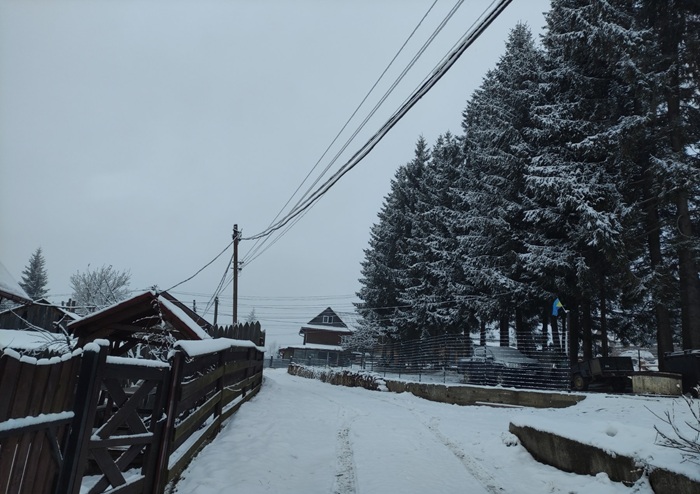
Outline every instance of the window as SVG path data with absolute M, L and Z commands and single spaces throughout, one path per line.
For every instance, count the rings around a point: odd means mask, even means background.
M 332 324 L 334 321 L 334 316 L 323 316 L 323 323 L 326 324 Z

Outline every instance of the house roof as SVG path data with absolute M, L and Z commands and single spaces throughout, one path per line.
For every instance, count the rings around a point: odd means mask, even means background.
M 104 338 L 113 341 L 127 341 L 138 338 L 137 334 L 152 331 L 166 322 L 172 327 L 170 331 L 177 340 L 200 340 L 210 338 L 205 329 L 190 316 L 181 303 L 165 292 L 159 293 L 152 291 L 148 291 L 86 316 L 68 325 L 68 330 L 79 338 L 79 345 L 98 339 Z
M 352 329 L 349 328 L 337 314 L 335 311 L 328 307 L 306 324 L 301 327 L 299 334 L 302 335 L 308 331 L 325 331 L 347 335 L 352 334 Z M 324 322 L 324 320 L 328 321 L 329 320 L 333 322 Z
M 2 263 L 0 261 L 0 298 L 9 299 L 21 303 L 31 302 L 32 300 L 16 281 Z

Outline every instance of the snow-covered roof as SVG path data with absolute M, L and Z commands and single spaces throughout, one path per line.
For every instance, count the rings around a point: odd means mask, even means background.
M 9 329 L 0 329 L 0 349 L 10 348 L 16 350 L 35 350 L 43 348 L 50 348 L 57 345 L 65 345 L 66 341 L 66 337 L 61 334 L 38 331 L 32 331 Z
M 21 303 L 24 302 L 31 302 L 31 299 L 16 281 L 2 263 L 0 261 L 0 298 L 7 298 Z
M 109 335 L 117 340 L 132 338 L 135 333 L 143 333 L 167 320 L 177 333 L 176 339 L 210 339 L 209 334 L 180 308 L 173 300 L 153 291 L 147 291 L 133 297 L 88 315 L 77 321 L 71 322 L 67 327 L 80 338 L 81 344 L 92 340 L 98 334 L 102 337 Z
M 351 333 L 352 329 L 345 327 L 332 326 L 326 325 L 310 324 L 306 324 L 302 326 L 302 327 L 300 332 L 306 330 L 317 330 L 333 332 L 340 333 Z
M 307 349 L 329 351 L 344 351 L 343 347 L 339 345 L 334 345 L 312 344 L 307 344 L 305 345 L 294 345 L 286 347 L 288 349 Z

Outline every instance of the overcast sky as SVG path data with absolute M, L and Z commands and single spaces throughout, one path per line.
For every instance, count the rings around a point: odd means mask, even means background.
M 358 1 L 34 2 L 0 0 L 0 259 L 18 282 L 33 250 L 43 248 L 52 302 L 69 299 L 71 273 L 105 265 L 131 272 L 131 289 L 168 288 L 194 274 L 228 245 L 235 222 L 247 237 L 266 229 L 297 189 L 432 4 L 432 0 Z M 444 132 L 460 133 L 461 114 L 470 95 L 502 54 L 508 33 L 519 20 L 528 24 L 537 37 L 541 31 L 549 0 L 515 0 L 447 74 L 359 165 L 334 186 L 296 225 L 243 267 L 239 283 L 239 319 L 245 320 L 252 308 L 268 332 L 268 343 L 300 344 L 299 327 L 329 306 L 341 313 L 351 311 L 370 230 L 398 167 L 411 160 L 417 138 L 422 134 L 431 145 Z M 331 173 L 345 163 L 403 102 L 489 5 L 491 0 L 466 0 L 428 49 L 331 169 Z M 439 0 L 367 102 L 310 177 L 312 182 L 329 163 L 456 2 Z M 190 305 L 195 298 L 200 312 L 218 286 L 231 256 L 230 250 L 199 275 L 172 292 Z M 219 323 L 231 322 L 231 285 L 222 294 Z M 253 241 L 240 244 L 240 259 L 250 259 Z

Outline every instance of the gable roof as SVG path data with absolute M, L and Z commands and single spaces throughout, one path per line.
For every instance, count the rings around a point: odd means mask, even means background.
M 4 265 L 0 261 L 0 298 L 8 299 L 20 303 L 27 303 L 33 301 L 14 279 Z
M 199 324 L 191 317 L 181 303 L 165 292 L 158 293 L 153 291 L 148 291 L 86 316 L 68 325 L 68 330 L 79 338 L 79 347 L 88 342 L 103 338 L 113 341 L 126 341 L 133 340 L 137 334 L 153 330 L 165 321 L 172 327 L 170 331 L 177 340 L 200 340 L 210 338 L 203 326 Z
M 349 334 L 352 332 L 332 308 L 328 307 L 306 324 L 301 327 L 299 334 L 304 334 L 307 330 L 320 331 L 328 331 Z

